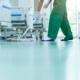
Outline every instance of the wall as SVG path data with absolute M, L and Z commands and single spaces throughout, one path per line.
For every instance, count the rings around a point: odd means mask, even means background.
M 11 0 L 11 5 L 14 6 L 20 6 L 27 7 L 28 6 L 32 7 L 32 0 Z
M 32 0 L 19 0 L 18 3 L 19 6 L 28 7 L 32 7 Z
M 18 6 L 18 0 L 11 0 L 11 5 L 14 6 Z
M 33 0 L 32 3 L 33 11 L 36 12 L 38 7 L 39 0 Z
M 2 0 L 0 0 L 0 1 L 4 1 Z

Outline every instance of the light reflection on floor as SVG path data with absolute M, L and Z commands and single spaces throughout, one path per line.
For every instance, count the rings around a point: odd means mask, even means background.
M 0 41 L 0 80 L 80 80 L 80 68 L 79 70 L 80 66 L 80 40 L 75 39 L 74 41 L 64 42 L 59 41 L 59 40 L 55 42 L 8 42 Z

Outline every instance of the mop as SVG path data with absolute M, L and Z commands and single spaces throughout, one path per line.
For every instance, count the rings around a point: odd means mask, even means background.
M 33 24 L 36 20 L 36 17 L 34 20 L 26 30 L 21 37 L 8 38 L 6 38 L 6 41 L 18 41 L 22 42 L 27 41 L 35 41 L 37 39 L 32 38 L 34 39 L 30 38 L 32 39 L 28 38 L 24 38 L 24 37 Z M 40 13 L 41 14 L 43 12 L 44 8 L 43 8 Z

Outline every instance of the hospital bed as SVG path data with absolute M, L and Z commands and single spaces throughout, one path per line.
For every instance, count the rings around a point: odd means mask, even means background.
M 43 36 L 43 32 L 47 32 L 48 25 L 49 23 L 49 19 L 47 17 L 46 13 L 42 13 L 39 17 L 40 18 L 36 19 L 37 20 L 33 23 L 32 28 L 32 34 L 36 35 L 36 39 L 42 39 L 44 35 Z M 27 18 L 26 19 L 28 27 L 31 23 L 35 20 L 34 14 L 35 16 L 35 11 L 34 13 L 32 12 L 28 12 L 28 15 L 26 12 Z M 41 12 L 42 12 L 42 11 L 41 10 Z
M 33 28 L 32 32 L 35 32 L 36 35 L 38 33 L 39 36 L 36 36 L 36 39 L 39 39 L 37 38 L 42 39 L 44 35 L 43 36 L 43 32 L 47 32 L 46 28 L 48 28 L 49 21 L 50 20 L 46 18 L 46 13 L 44 13 L 40 15 L 38 19 L 37 18 L 36 20 L 33 24 Z M 31 20 L 30 21 L 30 25 L 31 23 L 31 22 L 35 20 L 35 19 L 30 13 L 30 17 L 29 15 L 30 19 L 33 19 Z M 35 13 L 34 14 L 35 16 Z M 32 17 L 33 18 L 31 18 L 31 17 Z
M 34 15 L 35 13 L 33 13 L 31 12 L 31 8 L 28 7 L 25 9 L 23 7 L 12 7 L 12 11 L 11 11 L 11 22 L 12 22 L 12 27 L 15 27 L 17 29 L 17 33 L 18 35 L 16 35 L 20 37 L 29 26 L 35 20 Z M 43 16 L 40 16 L 39 19 L 36 19 L 36 20 L 25 36 L 25 37 L 29 35 L 32 36 L 32 35 L 36 35 L 36 39 L 38 39 L 38 37 L 41 39 L 42 39 L 43 36 L 43 32 L 46 32 L 46 27 L 48 26 L 46 25 L 48 22 L 45 21 L 49 21 L 46 19 L 46 15 L 44 13 Z M 20 30 L 22 29 L 22 32 Z M 19 29 L 21 29 L 19 30 Z M 20 32 L 19 32 L 20 31 Z M 38 35 L 38 36 L 37 36 Z
M 6 32 L 9 27 L 10 29 L 9 25 L 11 25 L 11 3 L 10 5 L 9 0 L 6 1 L 6 0 L 2 1 L 0 1 L 0 37 L 1 35 L 1 30 L 3 27 L 4 31 L 4 35 L 6 38 Z
M 28 15 L 28 10 L 29 12 L 30 8 L 27 8 L 25 12 L 25 9 L 22 7 L 12 7 L 11 14 L 11 19 L 12 27 L 15 27 L 17 31 L 17 35 L 18 37 L 21 33 L 21 36 L 27 28 L 28 28 L 26 18 L 26 13 L 25 13 L 26 11 Z

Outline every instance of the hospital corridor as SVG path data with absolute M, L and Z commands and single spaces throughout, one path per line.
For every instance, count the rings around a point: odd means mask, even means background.
M 0 80 L 80 80 L 80 4 L 79 6 L 80 2 L 79 0 L 0 0 Z

